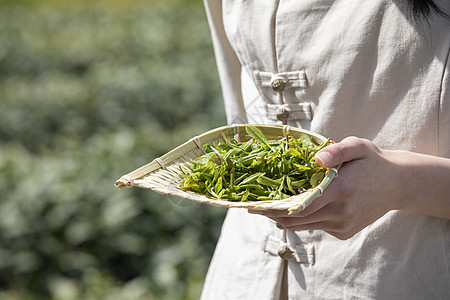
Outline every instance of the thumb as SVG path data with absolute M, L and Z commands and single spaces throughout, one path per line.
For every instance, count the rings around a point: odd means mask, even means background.
M 348 137 L 338 143 L 332 144 L 324 148 L 317 152 L 315 156 L 315 160 L 320 166 L 330 168 L 349 161 L 360 159 L 368 155 L 370 149 L 376 146 L 368 140 L 355 137 Z

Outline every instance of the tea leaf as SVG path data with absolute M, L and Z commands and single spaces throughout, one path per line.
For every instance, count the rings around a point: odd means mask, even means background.
M 246 132 L 261 144 L 265 149 L 269 149 L 271 148 L 266 137 L 264 135 L 259 129 L 254 126 L 249 125 L 247 126 L 246 127 Z

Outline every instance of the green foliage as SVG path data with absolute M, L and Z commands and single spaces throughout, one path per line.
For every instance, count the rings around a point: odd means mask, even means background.
M 21 6 L 4 4 L 0 10 L 0 299 L 197 299 L 225 211 L 219 208 L 200 205 L 137 188 L 118 191 L 113 185 L 118 177 L 152 160 L 193 136 L 225 123 L 224 112 L 206 18 L 202 6 L 189 4 L 146 4 L 140 1 L 137 5 L 119 6 L 107 5 L 58 7 L 54 5 Z
M 297 139 L 292 136 L 283 137 L 278 139 L 268 140 L 262 131 L 254 126 L 248 124 L 245 128 L 251 139 L 239 142 L 233 138 L 228 139 L 223 133 L 223 141 L 216 145 L 204 144 L 205 154 L 180 167 L 182 174 L 181 188 L 205 195 L 209 197 L 229 201 L 240 201 L 281 200 L 303 192 L 312 187 L 317 186 L 324 177 L 326 169 L 317 165 L 313 158 L 316 152 L 327 145 L 329 140 L 320 145 L 315 144 L 308 135 L 303 134 Z

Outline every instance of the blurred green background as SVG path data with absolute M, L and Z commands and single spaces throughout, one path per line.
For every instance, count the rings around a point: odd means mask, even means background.
M 153 0 L 143 1 L 109 0 L 98 1 L 2 0 L 0 4 L 0 300 L 75 299 L 198 299 L 226 210 L 160 195 L 150 191 L 137 188 L 118 190 L 113 185 L 116 179 L 161 155 L 193 136 L 226 123 L 206 16 L 201 0 Z

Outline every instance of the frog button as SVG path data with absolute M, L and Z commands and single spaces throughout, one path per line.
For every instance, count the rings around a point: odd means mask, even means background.
M 285 84 L 286 84 L 284 80 L 282 79 L 274 79 L 271 84 L 273 90 L 277 92 L 282 92 L 285 88 Z
M 288 108 L 284 107 L 280 108 L 279 108 L 276 113 L 276 118 L 280 121 L 285 122 L 289 119 L 290 111 Z
M 277 228 L 282 230 L 287 229 L 280 223 L 276 222 L 276 226 Z
M 281 258 L 286 260 L 290 258 L 291 257 L 293 252 L 290 249 L 287 245 L 284 245 L 280 247 L 278 251 L 278 254 Z

